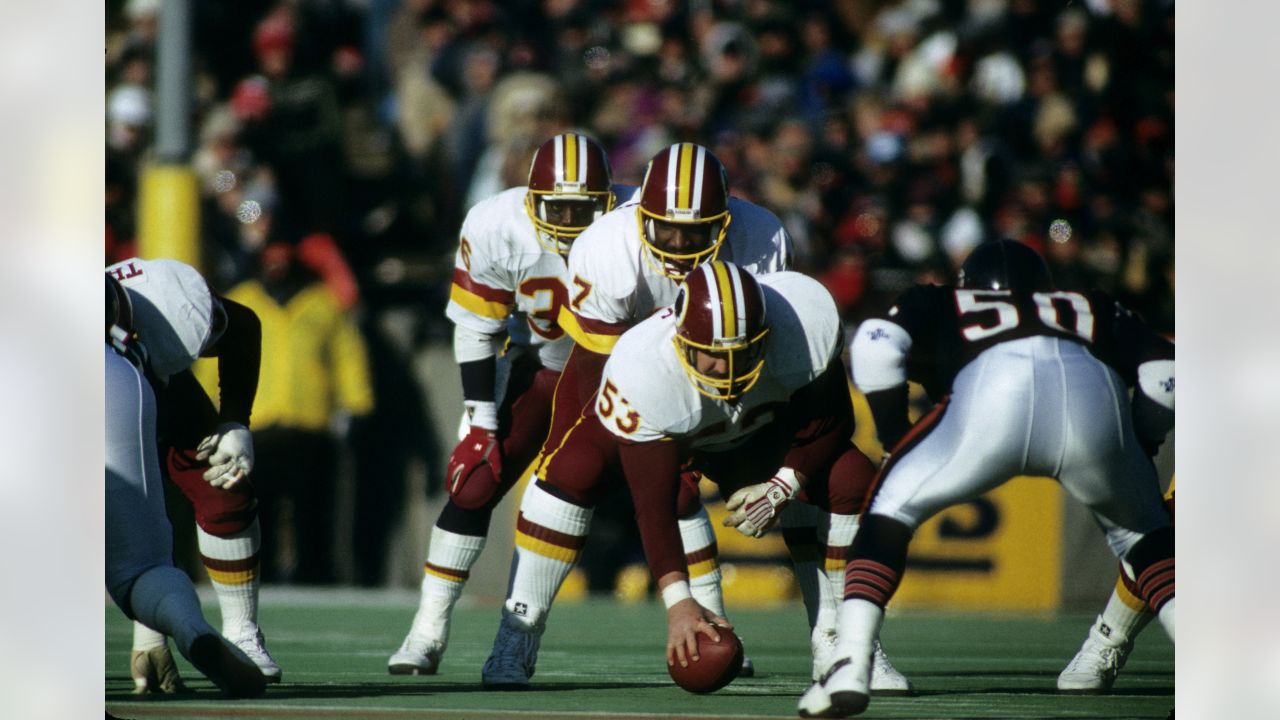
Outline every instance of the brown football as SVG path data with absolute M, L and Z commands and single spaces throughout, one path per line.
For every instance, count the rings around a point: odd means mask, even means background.
M 737 677 L 742 667 L 744 654 L 740 640 L 732 630 L 721 627 L 717 630 L 721 637 L 720 643 L 713 641 L 702 633 L 697 633 L 699 661 L 690 661 L 687 667 L 682 667 L 678 663 L 668 666 L 669 674 L 677 685 L 690 692 L 697 693 L 710 693 L 721 689 Z

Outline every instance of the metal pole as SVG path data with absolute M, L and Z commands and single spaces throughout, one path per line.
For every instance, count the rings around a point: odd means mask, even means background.
M 178 163 L 187 160 L 191 152 L 191 135 L 190 122 L 192 90 L 191 69 L 192 0 L 164 0 L 160 6 L 157 42 L 156 83 L 156 160 L 160 163 Z

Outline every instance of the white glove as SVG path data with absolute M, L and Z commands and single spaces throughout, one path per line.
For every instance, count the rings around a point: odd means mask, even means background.
M 202 475 L 213 487 L 231 488 L 251 472 L 254 461 L 254 453 L 251 432 L 244 426 L 237 423 L 223 423 L 217 427 L 214 434 L 204 438 L 197 447 L 196 460 L 209 460 L 211 467 Z
M 794 470 L 785 467 L 766 482 L 748 486 L 737 491 L 726 501 L 726 508 L 732 512 L 722 521 L 725 527 L 734 527 L 745 536 L 757 538 L 762 537 L 777 521 L 780 510 L 788 504 L 802 488 L 799 477 Z

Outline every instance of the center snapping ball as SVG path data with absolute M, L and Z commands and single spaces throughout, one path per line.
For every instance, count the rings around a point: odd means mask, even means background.
M 697 693 L 710 693 L 721 689 L 737 677 L 743 665 L 744 653 L 741 642 L 733 631 L 723 627 L 716 627 L 721 638 L 719 642 L 715 642 L 702 633 L 697 633 L 699 661 L 691 661 L 686 668 L 677 663 L 668 666 L 669 674 L 677 685 L 690 692 Z

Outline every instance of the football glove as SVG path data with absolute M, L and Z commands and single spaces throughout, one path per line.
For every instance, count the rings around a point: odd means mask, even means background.
M 486 465 L 490 466 L 493 483 L 501 483 L 503 461 L 501 445 L 494 431 L 482 427 L 472 426 L 469 432 L 455 448 L 450 457 L 447 468 L 448 491 L 451 497 L 457 498 L 468 481 L 481 466 Z
M 724 519 L 723 526 L 734 527 L 745 536 L 757 538 L 761 537 L 777 522 L 779 513 L 795 496 L 802 488 L 796 473 L 788 468 L 783 468 L 766 482 L 748 486 L 733 493 L 726 503 L 726 508 L 732 512 Z
M 252 470 L 254 462 L 254 452 L 251 432 L 246 427 L 238 423 L 229 422 L 218 425 L 213 434 L 203 439 L 196 449 L 196 459 L 202 461 L 207 460 L 211 466 L 202 477 L 214 487 L 230 488 L 249 475 Z

